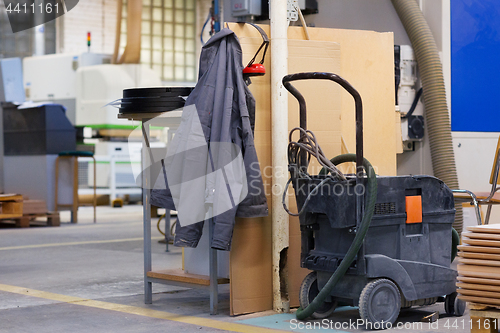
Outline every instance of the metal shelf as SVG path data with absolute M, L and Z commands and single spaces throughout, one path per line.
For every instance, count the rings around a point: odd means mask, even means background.
M 179 286 L 191 288 L 209 288 L 210 292 L 210 313 L 213 315 L 217 314 L 218 302 L 218 284 L 229 283 L 229 279 L 219 279 L 217 276 L 217 250 L 209 248 L 209 276 L 196 275 L 184 273 L 180 274 L 179 271 L 153 271 L 152 266 L 151 243 L 151 189 L 144 188 L 142 192 L 143 196 L 143 226 L 144 248 L 144 282 L 145 304 L 152 304 L 152 283 L 159 283 Z M 144 166 L 144 161 L 150 160 L 149 150 L 143 148 L 149 148 L 149 139 L 150 127 L 148 121 L 162 114 L 162 125 L 169 127 L 172 132 L 176 130 L 180 123 L 182 111 L 173 111 L 171 112 L 152 114 L 118 114 L 118 118 L 141 121 L 143 134 L 142 141 L 143 146 L 141 159 Z M 150 183 L 150 177 L 149 172 L 144 171 L 142 174 L 142 183 L 147 187 Z M 209 220 L 209 238 L 212 239 L 213 229 L 213 219 Z

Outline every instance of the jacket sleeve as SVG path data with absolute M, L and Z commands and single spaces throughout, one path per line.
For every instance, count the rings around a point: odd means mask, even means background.
M 251 118 L 255 118 L 255 100 L 244 81 L 242 69 L 235 72 L 236 77 L 236 81 L 235 93 L 238 97 L 241 126 L 241 139 L 243 156 L 248 186 L 248 193 L 244 200 L 239 204 L 236 216 L 241 217 L 262 217 L 268 215 L 268 209 L 266 197 L 263 184 L 262 175 L 254 143 L 252 120 Z M 239 64 L 237 68 L 242 67 L 241 62 L 241 53 L 233 60 Z M 235 67 L 238 65 L 235 62 Z

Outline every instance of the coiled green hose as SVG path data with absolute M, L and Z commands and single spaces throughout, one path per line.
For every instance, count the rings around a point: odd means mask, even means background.
M 451 258 L 451 262 L 453 262 L 458 252 L 458 246 L 460 243 L 460 237 L 457 231 L 453 228 L 452 229 L 452 239 Z
M 326 298 L 331 292 L 340 279 L 343 277 L 354 260 L 362 245 L 373 216 L 377 194 L 377 184 L 376 175 L 372 166 L 368 160 L 363 158 L 363 166 L 368 176 L 367 193 L 367 202 L 364 214 L 358 230 L 352 243 L 343 260 L 325 285 L 314 299 L 305 309 L 299 308 L 296 313 L 296 319 L 303 320 L 311 316 L 324 302 Z M 356 162 L 356 154 L 343 154 L 330 160 L 335 165 L 348 162 Z M 327 174 L 326 169 L 322 169 L 319 174 Z

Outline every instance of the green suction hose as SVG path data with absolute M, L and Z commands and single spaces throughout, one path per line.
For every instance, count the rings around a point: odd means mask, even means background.
M 458 246 L 460 242 L 460 237 L 457 231 L 453 228 L 452 229 L 452 237 L 451 262 L 453 262 L 458 252 Z
M 363 166 L 368 176 L 367 193 L 368 198 L 363 217 L 355 237 L 346 255 L 338 267 L 325 285 L 314 299 L 305 309 L 299 308 L 296 313 L 296 319 L 303 320 L 311 316 L 324 302 L 327 297 L 338 282 L 345 274 L 351 265 L 360 249 L 368 230 L 374 211 L 377 194 L 377 182 L 375 173 L 373 168 L 369 161 L 363 158 Z M 356 162 L 356 154 L 343 154 L 330 160 L 335 165 L 347 162 Z M 323 168 L 319 174 L 326 174 L 327 170 Z

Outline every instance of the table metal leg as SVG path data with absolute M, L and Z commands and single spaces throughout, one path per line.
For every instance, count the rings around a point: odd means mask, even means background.
M 148 147 L 149 149 L 149 143 L 147 139 L 143 137 L 142 162 L 143 160 L 142 169 L 143 205 L 143 224 L 144 246 L 144 282 L 145 304 L 152 304 L 152 283 L 148 281 L 147 273 L 152 270 L 151 243 L 151 217 L 150 194 L 150 178 L 148 165 L 150 165 L 149 160 Z M 142 122 L 143 132 L 145 135 L 149 134 L 149 124 L 144 121 Z
M 209 221 L 209 242 L 210 246 L 209 251 L 209 264 L 210 286 L 210 311 L 211 315 L 216 315 L 218 311 L 218 273 L 217 254 L 217 250 L 211 247 L 213 236 L 214 223 L 214 219 L 212 217 Z

